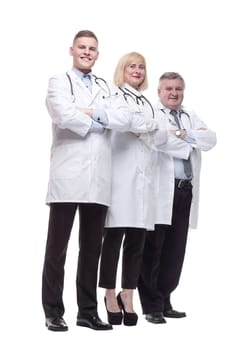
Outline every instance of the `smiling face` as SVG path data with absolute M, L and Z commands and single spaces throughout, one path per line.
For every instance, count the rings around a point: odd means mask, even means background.
M 124 74 L 124 82 L 129 84 L 131 86 L 137 90 L 139 89 L 145 78 L 146 71 L 145 68 L 145 63 L 140 60 L 136 61 L 132 62 L 125 67 Z
M 79 37 L 74 41 L 73 45 L 70 49 L 70 54 L 73 58 L 73 66 L 79 70 L 84 73 L 86 73 L 90 72 L 97 59 L 99 54 L 98 49 L 98 44 L 95 38 L 89 37 Z
M 184 83 L 181 79 L 177 78 L 173 79 L 164 79 L 160 81 L 160 84 L 158 90 L 158 95 L 163 105 L 168 108 L 177 110 L 181 105 L 184 97 Z

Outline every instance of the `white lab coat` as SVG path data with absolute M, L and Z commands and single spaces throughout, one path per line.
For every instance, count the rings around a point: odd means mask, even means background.
M 103 82 L 98 84 L 93 80 L 92 93 L 85 87 L 81 79 L 71 69 L 68 73 L 71 78 L 75 99 L 75 103 L 71 91 L 71 87 L 66 74 L 57 75 L 51 78 L 49 82 L 48 91 L 46 102 L 49 113 L 52 119 L 53 137 L 51 152 L 51 158 L 50 171 L 46 203 L 59 202 L 84 202 L 97 203 L 109 206 L 111 198 L 111 155 L 110 130 L 106 130 L 102 133 L 88 133 L 91 123 L 91 118 L 76 108 L 104 108 L 107 113 L 109 121 L 109 127 L 122 131 L 144 132 L 155 128 L 155 123 L 154 125 L 146 123 L 140 117 L 140 111 L 130 112 L 125 108 L 121 106 L 122 104 L 120 96 L 109 90 Z
M 190 150 L 189 144 L 176 136 L 170 135 L 168 138 L 167 143 L 159 146 L 156 148 L 160 151 L 156 153 L 156 160 L 159 164 L 159 178 L 158 175 L 159 185 L 157 181 L 156 192 L 156 203 L 155 224 L 171 224 L 174 189 L 174 164 L 173 157 L 184 159 L 188 158 Z M 198 216 L 199 196 L 201 161 L 201 151 L 207 151 L 214 147 L 216 143 L 216 134 L 209 129 L 205 130 L 194 130 L 200 128 L 207 128 L 206 124 L 201 121 L 194 112 L 188 111 L 183 108 L 189 115 L 189 117 L 182 113 L 182 124 L 185 129 L 191 129 L 196 141 L 196 143 L 191 153 L 191 161 L 193 172 L 193 178 L 192 182 L 193 186 L 193 196 L 190 214 L 190 228 L 197 228 Z M 155 110 L 159 127 L 160 129 L 177 129 L 169 121 L 168 110 L 165 114 L 162 110 L 164 107 L 159 101 L 155 107 Z
M 154 186 L 156 186 L 153 176 L 156 172 L 157 164 L 155 160 L 155 152 L 148 148 L 141 138 L 130 132 L 121 133 L 113 130 L 111 137 L 112 149 L 113 154 L 112 159 L 112 203 L 107 212 L 106 227 L 128 227 L 154 229 L 155 195 L 155 191 Z M 127 98 L 128 109 L 139 108 L 143 111 L 144 116 L 149 122 L 153 117 L 152 111 L 149 104 L 145 103 L 139 107 L 133 95 Z M 167 132 L 157 130 L 152 133 L 155 134 L 156 143 L 159 144 L 166 142 L 167 136 Z M 141 96 L 140 92 L 125 84 L 125 86 L 136 95 Z

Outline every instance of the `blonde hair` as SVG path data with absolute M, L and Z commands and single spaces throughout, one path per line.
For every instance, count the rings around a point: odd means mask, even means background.
M 146 66 L 146 62 L 144 56 L 136 52 L 130 52 L 121 57 L 116 67 L 113 80 L 116 86 L 121 87 L 125 82 L 124 77 L 124 73 L 126 66 L 136 61 L 141 61 L 145 67 L 145 76 L 144 80 L 140 86 L 138 88 L 139 91 L 144 90 L 148 88 L 148 82 Z

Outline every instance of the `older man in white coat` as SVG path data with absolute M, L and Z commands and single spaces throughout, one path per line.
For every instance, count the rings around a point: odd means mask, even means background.
M 216 145 L 216 134 L 212 131 L 192 112 L 187 111 L 182 105 L 185 85 L 183 78 L 176 72 L 167 72 L 160 77 L 158 90 L 159 100 L 155 108 L 160 128 L 167 129 L 168 135 L 167 143 L 157 147 L 158 151 L 157 156 L 160 169 L 159 177 L 157 177 L 156 196 L 155 230 L 148 232 L 145 245 L 143 260 L 138 287 L 142 309 L 147 321 L 153 323 L 166 323 L 166 317 L 175 318 L 185 317 L 187 313 L 177 311 L 173 309 L 170 298 L 172 293 L 178 285 L 182 269 L 185 253 L 187 237 L 189 227 L 196 228 L 198 215 L 199 187 L 201 164 L 201 151 L 207 151 Z
M 97 311 L 97 294 L 96 296 L 98 266 L 107 207 L 110 205 L 111 193 L 111 155 L 110 130 L 105 130 L 113 128 L 120 131 L 145 132 L 153 130 L 156 125 L 156 121 L 145 121 L 139 110 L 129 112 L 128 106 L 121 106 L 121 97 L 110 90 L 109 86 L 104 80 L 93 75 L 91 70 L 98 57 L 98 40 L 93 32 L 84 30 L 77 33 L 70 49 L 70 54 L 73 58 L 73 68 L 66 73 L 52 77 L 49 81 L 47 100 L 47 107 L 52 120 L 53 140 L 51 152 L 51 160 L 49 181 L 46 201 L 50 208 L 47 242 L 44 262 L 42 288 L 42 301 L 48 329 L 54 331 L 67 331 L 68 327 L 63 317 L 65 310 L 63 300 L 64 268 L 68 243 L 76 212 L 79 211 L 79 252 L 76 284 L 77 292 L 78 314 L 76 324 L 96 330 L 107 330 L 112 329 L 111 325 L 101 321 Z

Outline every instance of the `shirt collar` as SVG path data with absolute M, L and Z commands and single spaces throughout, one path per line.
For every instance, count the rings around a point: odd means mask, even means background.
M 73 67 L 72 70 L 75 74 L 75 75 L 81 79 L 82 79 L 84 73 L 77 69 L 78 68 Z M 92 79 L 92 75 L 91 71 L 88 73 L 86 74 L 89 74 L 91 77 Z
M 167 113 L 170 113 L 171 109 L 166 107 L 162 104 L 160 100 L 159 100 L 157 104 L 158 108 L 163 111 Z M 182 104 L 178 110 L 177 110 L 178 112 L 182 110 L 183 112 L 184 108 Z
M 128 84 L 126 83 L 125 82 L 122 86 L 123 89 L 126 89 L 130 92 L 139 97 L 142 96 L 141 92 L 137 90 Z

